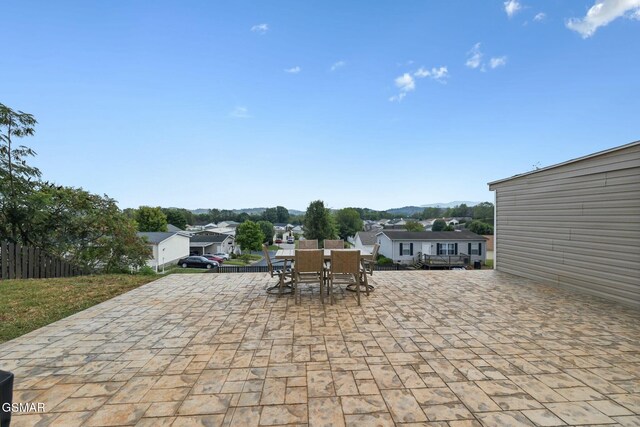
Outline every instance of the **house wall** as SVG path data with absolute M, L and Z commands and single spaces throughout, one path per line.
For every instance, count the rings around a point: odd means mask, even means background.
M 158 244 L 157 249 L 157 258 L 159 266 L 176 263 L 179 259 L 189 255 L 189 245 L 190 241 L 189 237 L 176 234 Z
M 392 241 L 384 234 L 377 235 L 377 241 L 380 246 L 379 250 L 379 254 L 380 254 L 395 261 L 395 258 L 394 258 Z
M 189 255 L 189 245 L 190 241 L 189 237 L 178 234 L 176 234 L 155 245 L 150 245 L 152 249 L 152 258 L 147 261 L 147 265 L 153 268 L 175 263 L 180 259 Z
M 463 241 L 459 240 L 436 241 L 418 240 L 396 240 L 392 241 L 385 235 L 380 235 L 377 240 L 381 245 L 379 253 L 391 259 L 395 262 L 399 262 L 405 264 L 412 264 L 417 258 L 418 252 L 422 252 L 422 246 L 424 242 L 431 246 L 431 255 L 437 255 L 437 243 L 458 243 L 458 254 L 468 254 L 468 240 Z M 471 265 L 475 261 L 481 261 L 483 264 L 486 259 L 486 244 L 484 240 L 471 241 L 471 243 L 482 244 L 481 255 L 470 255 L 470 261 Z M 413 255 L 400 255 L 400 243 L 407 244 L 413 243 Z
M 496 221 L 495 250 L 497 270 L 640 307 L 640 142 L 627 147 L 518 178 L 491 184 L 490 189 L 496 191 Z

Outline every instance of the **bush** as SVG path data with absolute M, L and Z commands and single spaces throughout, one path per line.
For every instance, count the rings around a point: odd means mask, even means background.
M 244 263 L 249 264 L 251 261 L 251 254 L 247 253 L 240 255 L 240 258 Z
M 382 255 L 378 255 L 377 261 L 378 265 L 388 265 L 393 264 L 393 260 Z
M 156 274 L 155 270 L 151 267 L 147 265 L 143 265 L 137 272 L 137 274 L 140 275 L 147 276 L 156 275 Z

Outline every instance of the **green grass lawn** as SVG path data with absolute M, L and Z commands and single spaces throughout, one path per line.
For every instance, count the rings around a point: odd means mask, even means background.
M 260 260 L 264 257 L 261 255 L 255 254 L 251 254 L 249 257 L 250 260 L 249 263 L 245 263 L 242 259 L 239 258 L 233 259 L 228 260 L 223 263 L 223 266 L 230 265 L 241 266 L 245 266 L 250 265 L 255 262 Z
M 159 276 L 127 275 L 115 275 L 84 276 L 68 278 L 44 279 L 0 280 L 0 343 L 17 337 L 56 321 L 157 279 Z

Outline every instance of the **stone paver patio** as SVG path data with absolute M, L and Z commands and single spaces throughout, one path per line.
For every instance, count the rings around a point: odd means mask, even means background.
M 46 412 L 14 415 L 12 426 L 43 425 L 255 426 L 260 425 L 362 426 L 393 425 L 480 426 L 615 424 L 640 427 L 640 312 L 607 301 L 549 288 L 527 280 L 491 271 L 403 271 L 375 273 L 371 281 L 378 289 L 358 307 L 352 294 L 339 293 L 336 305 L 321 307 L 318 295 L 304 290 L 302 304 L 296 306 L 292 297 L 267 296 L 263 289 L 274 281 L 265 274 L 214 274 L 169 276 L 0 346 L 0 368 L 16 373 L 14 402 L 45 402 Z

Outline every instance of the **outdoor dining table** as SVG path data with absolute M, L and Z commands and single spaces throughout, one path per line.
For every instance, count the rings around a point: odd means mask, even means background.
M 295 249 L 279 249 L 276 253 L 274 259 L 278 260 L 289 261 L 293 262 L 295 259 Z M 276 289 L 277 288 L 281 290 L 281 293 L 289 293 L 293 288 L 292 284 L 288 283 L 288 284 L 283 283 L 282 285 L 279 284 L 271 288 Z M 343 249 L 323 249 L 323 254 L 325 261 L 330 261 L 331 257 L 331 251 L 341 250 Z M 372 259 L 372 254 L 368 251 L 360 249 L 361 259 Z M 351 291 L 355 291 L 354 287 L 350 285 L 346 288 Z M 367 285 L 370 291 L 371 291 L 375 288 L 371 285 Z M 284 276 L 280 279 L 284 282 Z

